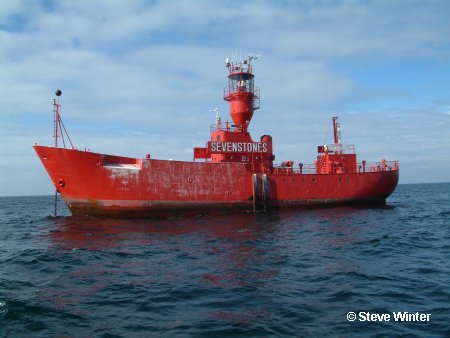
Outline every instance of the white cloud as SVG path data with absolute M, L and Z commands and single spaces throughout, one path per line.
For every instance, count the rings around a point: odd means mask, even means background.
M 0 3 L 0 127 L 2 131 L 0 150 L 0 169 L 4 178 L 1 194 L 16 193 L 11 183 L 15 165 L 27 163 L 21 170 L 44 174 L 31 148 L 33 142 L 51 144 L 51 109 L 52 91 L 62 88 L 63 117 L 75 143 L 81 148 L 138 156 L 150 151 L 154 157 L 191 159 L 191 147 L 203 145 L 208 138 L 209 124 L 215 119 L 208 110 L 218 105 L 224 118 L 228 113 L 227 103 L 222 101 L 222 90 L 226 83 L 226 70 L 222 61 L 236 51 L 261 53 L 263 57 L 255 63 L 256 83 L 261 89 L 261 109 L 256 112 L 251 128 L 255 138 L 267 133 L 273 134 L 278 160 L 293 158 L 297 161 L 313 162 L 317 145 L 331 141 L 330 118 L 336 114 L 342 116 L 345 140 L 355 144 L 364 158 L 376 160 L 380 157 L 398 158 L 405 162 L 406 182 L 426 179 L 413 173 L 418 158 L 427 163 L 431 174 L 426 180 L 450 180 L 449 174 L 436 168 L 450 165 L 450 160 L 441 158 L 442 151 L 449 148 L 448 95 L 431 99 L 429 93 L 419 93 L 406 82 L 393 84 L 387 77 L 369 85 L 372 67 L 385 60 L 400 67 L 412 60 L 420 60 L 430 66 L 442 67 L 433 74 L 440 77 L 439 85 L 448 85 L 450 38 L 450 26 L 447 22 L 450 6 L 447 1 L 389 1 L 285 2 L 138 1 L 96 1 L 95 6 L 89 1 L 34 2 L 5 0 Z M 368 77 L 364 83 L 351 71 L 354 64 L 367 68 Z M 22 193 L 39 193 L 43 189 L 29 183 L 21 189 Z M 416 98 L 412 106 L 398 106 L 410 98 Z M 385 102 L 397 102 L 396 108 L 386 108 Z M 430 93 L 444 92 L 429 88 Z M 8 129 L 15 133 L 3 133 Z

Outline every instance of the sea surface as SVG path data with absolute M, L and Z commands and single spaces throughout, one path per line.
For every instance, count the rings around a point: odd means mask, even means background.
M 364 337 L 450 337 L 450 183 L 434 184 L 400 185 L 383 207 L 350 207 L 234 215 L 163 221 L 73 218 L 60 200 L 57 217 L 49 217 L 53 212 L 53 196 L 15 197 L 0 197 L 0 337 Z M 421 314 L 425 321 L 395 321 L 393 313 Z

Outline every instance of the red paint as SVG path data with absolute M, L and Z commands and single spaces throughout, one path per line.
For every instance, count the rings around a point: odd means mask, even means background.
M 259 91 L 254 85 L 250 58 L 240 63 L 227 63 L 229 83 L 224 96 L 230 103 L 230 114 L 234 123 L 222 123 L 219 118 L 211 128 L 211 138 L 204 147 L 194 148 L 194 162 L 152 159 L 148 155 L 141 159 L 116 156 L 56 147 L 33 146 L 54 184 L 73 214 L 130 217 L 167 217 L 175 214 L 194 215 L 204 212 L 222 212 L 319 205 L 323 206 L 344 204 L 383 203 L 397 186 L 399 174 L 398 162 L 383 161 L 374 164 L 358 163 L 354 147 L 341 145 L 339 125 L 333 117 L 334 144 L 318 147 L 318 156 L 314 165 L 299 164 L 297 170 L 292 160 L 284 161 L 281 166 L 274 165 L 272 138 L 266 134 L 254 141 L 247 130 L 254 112 L 259 106 Z

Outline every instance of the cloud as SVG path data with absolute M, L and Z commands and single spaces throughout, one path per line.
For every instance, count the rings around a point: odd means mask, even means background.
M 24 175 L 48 183 L 31 148 L 33 142 L 52 144 L 52 92 L 58 88 L 62 89 L 63 117 L 76 146 L 102 152 L 118 152 L 122 155 L 137 156 L 150 152 L 153 157 L 191 160 L 193 147 L 203 145 L 209 137 L 209 125 L 215 119 L 210 109 L 219 105 L 222 118 L 228 116 L 228 105 L 222 99 L 227 74 L 223 61 L 234 54 L 259 53 L 263 56 L 255 62 L 256 83 L 261 89 L 261 109 L 256 112 L 250 129 L 255 138 L 268 133 L 273 134 L 278 160 L 293 158 L 297 161 L 313 162 L 317 145 L 331 141 L 331 115 L 341 115 L 345 140 L 355 144 L 364 158 L 376 160 L 381 156 L 402 161 L 402 182 L 422 181 L 424 176 L 414 175 L 418 163 L 428 163 L 428 180 L 450 180 L 449 174 L 436 168 L 450 165 L 450 159 L 442 159 L 442 152 L 449 149 L 448 91 L 442 89 L 449 87 L 450 26 L 447 22 L 450 6 L 447 1 L 344 1 L 326 2 L 270 1 L 250 2 L 228 1 L 96 1 L 95 7 L 88 1 L 4 1 L 0 2 L 0 127 L 2 131 L 0 148 L 1 194 L 15 194 L 17 190 L 13 184 L 14 167 L 20 167 Z M 49 191 L 28 182 L 20 191 L 35 194 Z

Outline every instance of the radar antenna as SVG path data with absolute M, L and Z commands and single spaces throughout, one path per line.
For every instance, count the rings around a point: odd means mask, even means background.
M 220 108 L 216 107 L 212 109 L 210 109 L 210 113 L 211 112 L 215 113 L 216 119 L 216 125 L 220 125 L 221 124 L 221 120 L 219 116 L 219 109 Z
M 255 55 L 254 56 L 251 52 L 249 55 L 248 53 L 248 60 L 249 64 L 252 60 L 257 60 L 260 56 L 259 54 Z

